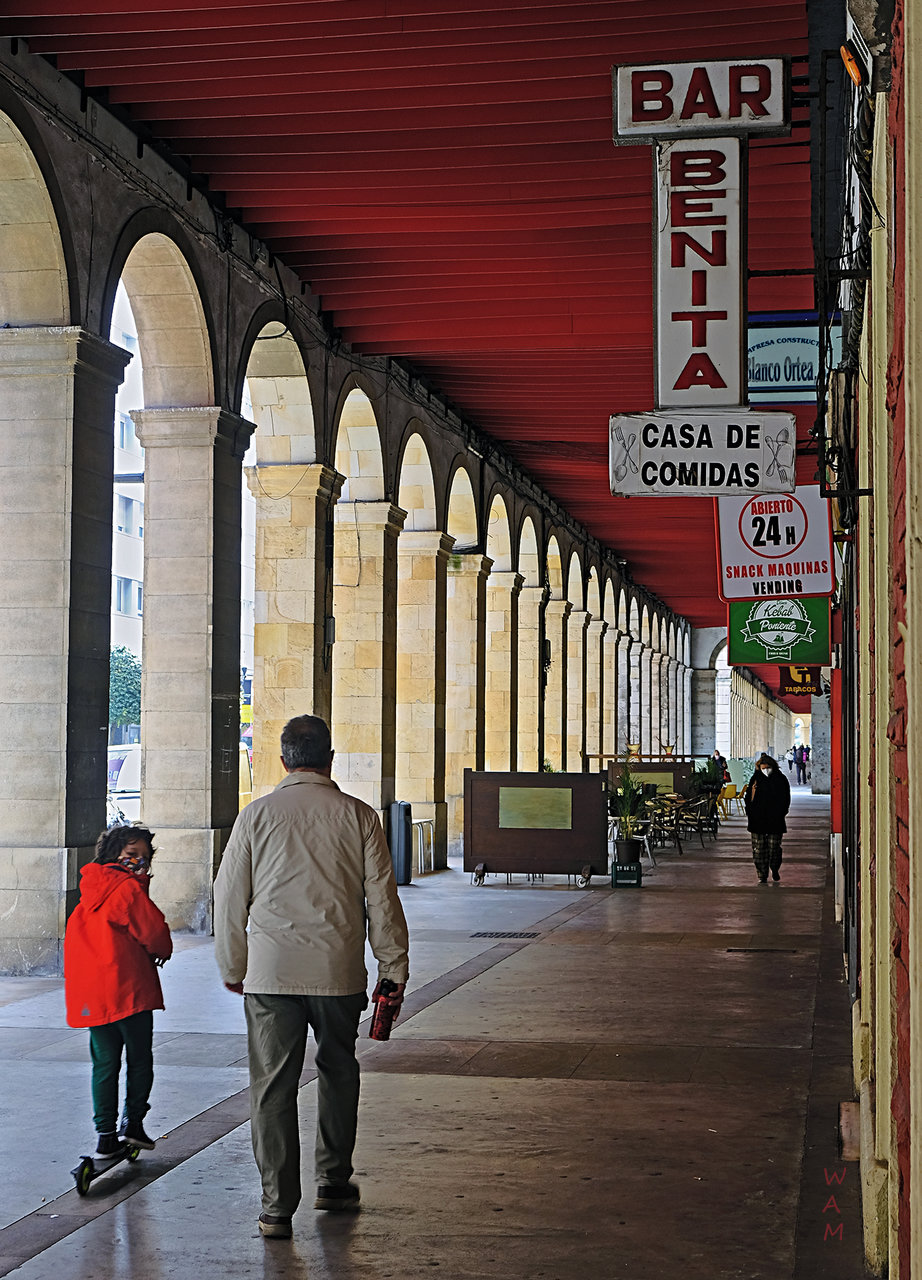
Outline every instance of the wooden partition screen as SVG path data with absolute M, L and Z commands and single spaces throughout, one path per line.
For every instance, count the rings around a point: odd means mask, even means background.
M 478 772 L 464 770 L 464 870 L 473 872 L 481 865 L 489 872 L 580 875 L 587 866 L 592 874 L 606 875 L 608 867 L 607 832 L 607 787 L 605 774 L 565 773 Z

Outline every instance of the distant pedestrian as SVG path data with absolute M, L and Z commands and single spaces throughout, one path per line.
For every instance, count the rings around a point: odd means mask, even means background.
M 730 780 L 726 758 L 721 753 L 718 748 L 715 747 L 712 757 L 714 760 L 720 773 L 721 779 L 725 782 L 731 781 Z
M 166 919 L 149 897 L 153 834 L 140 826 L 117 826 L 100 834 L 96 844 L 96 858 L 81 871 L 81 897 L 68 922 L 64 942 L 65 994 L 68 1026 L 89 1028 L 92 1065 L 92 1095 L 98 1157 L 121 1156 L 127 1145 L 152 1150 L 155 1145 L 142 1127 L 153 1082 L 153 1010 L 165 1008 L 156 964 L 165 962 L 172 955 L 172 942 Z M 126 1094 L 121 1128 L 117 1131 L 119 1080 L 123 1045 L 126 1057 Z
M 789 775 L 792 774 L 794 763 L 794 748 L 792 747 L 786 752 L 785 759 L 788 765 Z
M 794 750 L 794 760 L 796 772 L 796 783 L 800 785 L 804 784 L 806 780 L 806 758 L 805 749 L 802 744 L 798 744 Z
M 744 797 L 748 829 L 751 834 L 753 858 L 760 883 L 766 883 L 770 869 L 773 881 L 779 881 L 782 858 L 782 839 L 786 829 L 785 817 L 790 808 L 790 785 L 771 756 L 763 753 L 758 760 L 756 770 L 746 787 Z

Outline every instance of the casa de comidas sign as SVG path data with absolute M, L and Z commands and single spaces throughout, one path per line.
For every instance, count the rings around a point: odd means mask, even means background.
M 618 496 L 716 496 L 761 493 L 786 493 L 794 488 L 795 421 L 792 414 L 782 412 L 751 414 L 745 410 L 693 413 L 667 410 L 657 414 L 612 416 L 610 420 L 610 488 Z

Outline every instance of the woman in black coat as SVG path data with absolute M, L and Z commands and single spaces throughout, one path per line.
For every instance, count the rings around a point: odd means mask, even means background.
M 756 771 L 745 788 L 744 803 L 748 820 L 747 826 L 751 834 L 753 858 L 760 883 L 767 883 L 769 869 L 774 881 L 779 881 L 782 858 L 782 839 L 786 829 L 785 816 L 790 808 L 790 785 L 773 758 L 763 752 L 758 761 Z

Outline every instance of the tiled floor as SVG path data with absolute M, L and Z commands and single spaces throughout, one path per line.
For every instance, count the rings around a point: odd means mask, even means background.
M 60 983 L 46 979 L 0 980 L 0 1157 L 10 1174 L 0 1180 L 0 1270 L 31 1280 L 156 1280 L 217 1275 L 349 1280 L 422 1277 L 575 1280 L 724 1280 L 862 1278 L 855 1165 L 847 1167 L 843 1236 L 824 1241 L 822 1168 L 839 1168 L 835 1134 L 836 1102 L 850 1096 L 848 1003 L 841 981 L 819 983 L 820 947 L 837 947 L 827 888 L 826 803 L 798 792 L 780 885 L 757 885 L 743 819 L 731 818 L 715 843 L 659 852 L 641 887 L 612 890 L 599 878 L 583 891 L 551 876 L 538 886 L 498 876 L 477 889 L 460 869 L 424 876 L 400 891 L 412 929 L 412 979 L 404 1015 L 387 1045 L 361 1039 L 363 1090 L 356 1164 L 364 1212 L 346 1219 L 314 1212 L 308 1197 L 296 1217 L 294 1242 L 267 1242 L 257 1234 L 258 1186 L 249 1146 L 242 1004 L 218 982 L 210 940 L 183 938 L 163 974 L 167 1009 L 156 1017 L 156 1080 L 148 1129 L 165 1137 L 134 1165 L 120 1165 L 79 1200 L 69 1172 L 91 1141 L 86 1033 L 66 1028 Z M 308 1060 L 301 1097 L 306 1186 L 309 1190 L 315 1084 Z M 476 938 L 483 932 L 534 932 L 533 939 Z M 805 1145 L 808 1125 L 826 1138 Z

